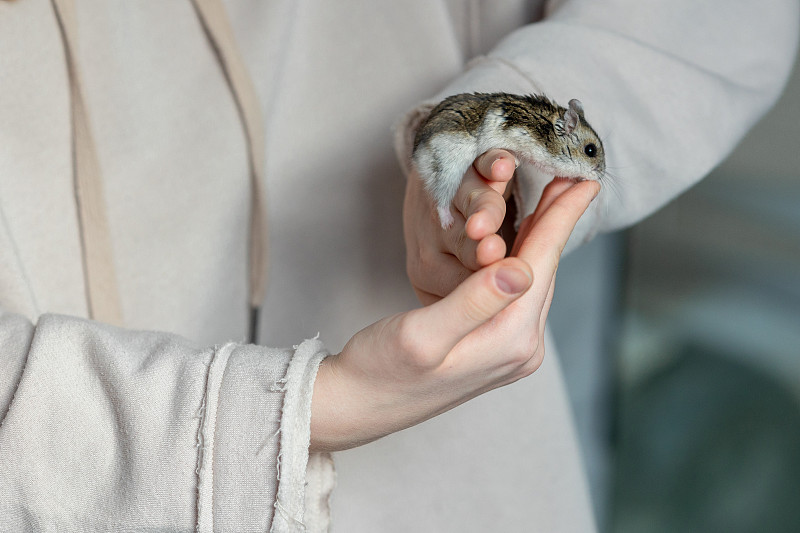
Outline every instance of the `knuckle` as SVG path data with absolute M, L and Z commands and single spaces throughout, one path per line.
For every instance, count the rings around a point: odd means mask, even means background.
M 470 295 L 465 298 L 464 304 L 462 310 L 465 319 L 475 323 L 479 323 L 483 322 L 495 314 L 496 310 L 490 298 L 481 298 Z
M 463 208 L 465 213 L 468 213 L 474 205 L 479 204 L 483 196 L 483 191 L 477 188 L 473 188 L 465 195 L 463 203 Z
M 544 356 L 544 349 L 536 352 L 530 359 L 524 370 L 526 377 L 536 372 L 541 366 L 543 362 Z
M 545 349 L 543 341 L 541 342 L 536 341 L 535 348 L 531 353 L 531 355 L 525 366 L 525 371 L 527 375 L 533 374 L 535 372 L 540 368 L 542 364 L 544 359 Z
M 513 364 L 518 378 L 526 377 L 532 374 L 539 369 L 543 361 L 544 351 L 544 345 L 538 336 L 534 336 L 524 342 L 519 343 L 513 354 Z
M 437 258 L 441 253 L 429 247 L 424 247 L 419 249 L 415 261 L 415 268 L 418 270 L 417 275 L 421 276 L 431 271 L 435 267 Z
M 463 230 L 453 239 L 451 252 L 465 269 L 462 273 L 463 277 L 458 280 L 462 281 L 472 273 L 480 268 L 477 262 L 477 257 L 476 253 L 477 243 L 469 238 Z
M 484 175 L 487 169 L 486 163 L 491 153 L 491 150 L 488 151 L 481 154 L 474 160 L 473 165 L 476 170 L 479 174 Z
M 531 234 L 526 237 L 522 246 L 529 248 L 532 252 L 540 268 L 545 269 L 541 271 L 542 274 L 555 271 L 558 267 L 563 249 L 563 244 L 551 235 L 535 235 Z
M 468 238 L 465 231 L 459 231 L 455 237 L 455 239 L 453 243 L 454 249 L 453 251 L 457 254 L 463 263 L 463 258 L 460 256 L 466 245 L 468 241 Z

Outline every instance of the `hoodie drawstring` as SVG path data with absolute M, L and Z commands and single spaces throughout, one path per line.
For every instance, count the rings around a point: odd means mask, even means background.
M 104 197 L 102 177 L 90 127 L 82 84 L 82 78 L 77 60 L 77 47 L 76 22 L 74 0 L 52 0 L 64 44 L 70 86 L 73 160 L 73 185 L 76 199 L 88 311 L 91 318 L 115 325 L 122 325 L 122 316 Z
M 268 259 L 268 233 L 265 203 L 266 190 L 264 177 L 265 167 L 265 136 L 260 104 L 254 86 L 235 41 L 233 30 L 221 0 L 192 0 L 220 63 L 237 105 L 246 135 L 250 162 L 251 182 L 251 216 L 250 223 L 249 266 L 250 342 L 257 342 L 256 336 L 259 318 L 259 312 L 266 290 Z
M 60 28 L 64 45 L 70 85 L 73 138 L 73 177 L 81 241 L 89 318 L 120 326 L 123 322 L 104 195 L 103 182 L 94 142 L 92 137 L 78 59 L 75 0 L 51 0 Z M 210 42 L 223 71 L 237 106 L 246 136 L 251 178 L 251 208 L 249 244 L 249 275 L 250 341 L 254 343 L 258 320 L 258 311 L 266 292 L 268 235 L 266 223 L 264 174 L 265 160 L 265 139 L 260 106 L 255 90 L 235 41 L 233 31 L 221 0 L 192 0 Z

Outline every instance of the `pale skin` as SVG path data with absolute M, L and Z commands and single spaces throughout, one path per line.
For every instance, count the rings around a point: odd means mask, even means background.
M 336 451 L 358 446 L 422 422 L 486 392 L 526 377 L 538 369 L 544 356 L 544 327 L 552 298 L 559 257 L 575 224 L 599 191 L 598 183 L 590 181 L 576 183 L 556 180 L 547 187 L 534 214 L 525 219 L 507 258 L 505 241 L 496 234 L 505 216 L 505 189 L 515 170 L 514 158 L 508 152 L 491 151 L 478 158 L 467 175 L 454 202 L 455 225 L 443 231 L 433 206 L 416 176 L 409 176 L 404 216 L 411 283 L 425 307 L 383 319 L 354 335 L 341 353 L 329 357 L 322 363 L 314 388 L 311 424 L 311 451 Z
M 497 234 L 505 217 L 506 209 L 507 186 L 514 174 L 517 165 L 513 154 L 503 150 L 490 150 L 477 158 L 466 174 L 451 207 L 455 222 L 450 230 L 434 229 L 436 214 L 431 210 L 427 193 L 419 185 L 419 177 L 414 173 L 408 178 L 404 208 L 404 230 L 407 252 L 407 273 L 419 300 L 426 305 L 434 302 L 450 293 L 456 286 L 473 272 L 506 257 L 506 242 Z

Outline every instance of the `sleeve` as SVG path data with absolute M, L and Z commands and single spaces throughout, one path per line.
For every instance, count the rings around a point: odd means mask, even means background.
M 717 0 L 702 2 L 682 0 L 595 2 L 591 0 L 565 0 L 550 3 L 545 19 L 509 34 L 490 54 L 477 58 L 431 102 L 452 94 L 472 91 L 525 93 L 542 92 L 562 104 L 575 97 L 583 102 L 587 118 L 604 141 L 608 172 L 602 191 L 575 229 L 568 248 L 590 239 L 598 232 L 622 228 L 643 219 L 706 175 L 733 150 L 749 128 L 775 103 L 790 73 L 797 44 L 800 10 L 795 0 L 771 0 L 763 2 Z M 414 132 L 432 107 L 427 101 L 405 116 L 396 134 L 396 149 L 407 171 Z M 533 211 L 545 184 L 536 174 L 524 169 L 517 177 L 515 190 L 521 216 Z
M 318 365 L 327 353 L 318 339 L 308 340 L 289 350 L 233 343 L 201 348 L 180 337 L 162 333 L 125 330 L 74 317 L 43 315 L 35 325 L 17 314 L 0 315 L 0 531 L 102 531 L 119 530 L 218 531 L 297 531 L 305 521 L 309 531 L 324 531 L 328 496 L 332 488 L 333 469 L 329 456 L 308 453 L 311 397 Z

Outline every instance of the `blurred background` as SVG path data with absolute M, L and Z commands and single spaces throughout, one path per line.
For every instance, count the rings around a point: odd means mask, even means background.
M 701 183 L 628 232 L 604 236 L 563 259 L 550 320 L 566 374 L 601 531 L 612 533 L 683 532 L 800 532 L 800 70 L 797 65 L 782 98 L 723 164 Z

